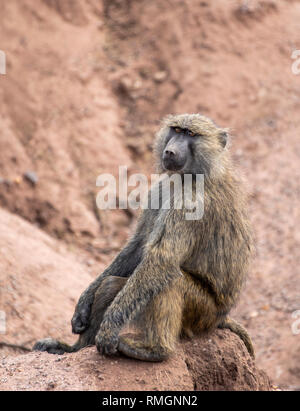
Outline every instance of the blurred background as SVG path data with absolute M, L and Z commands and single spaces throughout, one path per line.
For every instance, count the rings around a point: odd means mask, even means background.
M 250 196 L 249 207 L 256 238 L 256 254 L 245 289 L 234 314 L 249 330 L 256 348 L 257 363 L 280 388 L 300 390 L 300 337 L 296 323 L 300 308 L 300 236 L 299 232 L 300 160 L 300 74 L 291 68 L 298 62 L 291 56 L 300 46 L 300 0 L 259 1 L 223 0 L 206 1 L 194 0 L 84 0 L 80 1 L 62 0 L 0 0 L 1 19 L 0 32 L 0 49 L 6 54 L 6 75 L 0 75 L 0 309 L 5 314 L 6 328 L 2 327 L 0 341 L 31 347 L 35 340 L 50 335 L 72 342 L 70 320 L 79 295 L 124 244 L 136 221 L 136 213 L 129 210 L 103 211 L 96 208 L 96 177 L 103 172 L 118 175 L 118 165 L 127 165 L 129 173 L 142 172 L 148 175 L 155 171 L 151 153 L 153 137 L 162 116 L 170 113 L 199 112 L 214 119 L 219 126 L 231 128 L 231 149 L 236 167 L 244 177 Z M 16 349 L 0 348 L 0 355 L 18 355 Z

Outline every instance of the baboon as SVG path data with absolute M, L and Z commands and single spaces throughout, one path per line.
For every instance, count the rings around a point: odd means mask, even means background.
M 161 205 L 156 209 L 144 209 L 138 221 L 135 233 L 111 264 L 82 294 L 77 304 L 72 320 L 72 332 L 81 335 L 73 347 L 50 338 L 38 341 L 33 349 L 59 354 L 76 351 L 88 345 L 95 345 L 101 354 L 112 355 L 119 352 L 136 359 L 148 361 L 161 361 L 168 358 L 180 336 L 190 337 L 208 332 L 218 328 L 228 328 L 242 339 L 250 354 L 255 356 L 251 340 L 244 328 L 228 316 L 230 311 L 237 301 L 247 270 L 252 248 L 251 233 L 245 209 L 245 199 L 239 181 L 232 168 L 228 147 L 228 131 L 216 126 L 213 121 L 199 114 L 168 115 L 157 134 L 154 149 L 158 165 L 158 171 L 167 175 L 179 174 L 181 179 L 188 173 L 194 177 L 198 174 L 204 174 L 204 200 L 195 189 L 195 179 L 193 179 L 193 194 L 197 201 L 204 203 L 204 212 L 201 219 L 187 221 L 185 204 L 181 209 L 174 208 L 174 197 L 170 209 L 164 209 Z M 129 323 L 137 323 L 142 335 L 119 336 L 122 327 Z

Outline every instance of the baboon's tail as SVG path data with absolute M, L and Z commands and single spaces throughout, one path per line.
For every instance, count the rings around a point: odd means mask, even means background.
M 226 328 L 230 330 L 239 336 L 246 346 L 247 349 L 251 357 L 255 358 L 254 348 L 250 337 L 246 329 L 240 324 L 234 320 L 228 317 L 227 317 L 224 321 L 217 326 L 222 329 Z
M 46 338 L 41 340 L 37 341 L 33 347 L 33 351 L 40 351 L 47 352 L 53 354 L 57 354 L 61 355 L 65 353 L 70 353 L 75 352 L 83 348 L 82 344 L 80 343 L 80 339 L 73 345 L 71 346 L 65 343 L 55 339 L 51 338 Z

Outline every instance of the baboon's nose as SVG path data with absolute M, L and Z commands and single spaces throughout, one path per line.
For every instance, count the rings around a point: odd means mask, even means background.
M 164 154 L 165 158 L 174 158 L 176 155 L 175 151 L 169 150 L 165 150 Z
M 185 162 L 185 160 L 184 156 L 181 156 L 179 151 L 175 149 L 171 148 L 167 148 L 169 149 L 164 150 L 163 157 L 163 161 L 164 167 L 168 170 L 178 170 L 182 168 Z

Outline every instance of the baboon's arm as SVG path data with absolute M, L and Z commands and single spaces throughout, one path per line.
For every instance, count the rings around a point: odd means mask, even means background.
M 100 352 L 110 354 L 115 353 L 117 348 L 118 338 L 118 334 L 123 325 L 135 317 L 149 302 L 153 297 L 159 293 L 173 281 L 182 275 L 180 268 L 181 264 L 190 256 L 193 250 L 197 236 L 195 233 L 195 225 L 199 225 L 199 222 L 190 221 L 186 221 L 183 213 L 173 211 L 167 216 L 165 224 L 164 230 L 160 230 L 160 238 L 158 238 L 146 247 L 144 257 L 121 291 L 117 295 L 112 303 L 108 308 L 105 314 L 98 334 L 96 338 L 96 344 Z
M 115 258 L 109 267 L 104 270 L 89 286 L 81 295 L 77 304 L 75 310 L 71 323 L 72 323 L 72 332 L 78 334 L 82 333 L 88 327 L 91 309 L 94 299 L 95 293 L 103 279 L 109 276 L 114 275 L 122 277 L 127 277 L 131 275 L 142 259 L 144 240 L 144 236 L 142 235 L 143 225 L 141 222 L 138 226 L 135 234 L 127 244 Z

